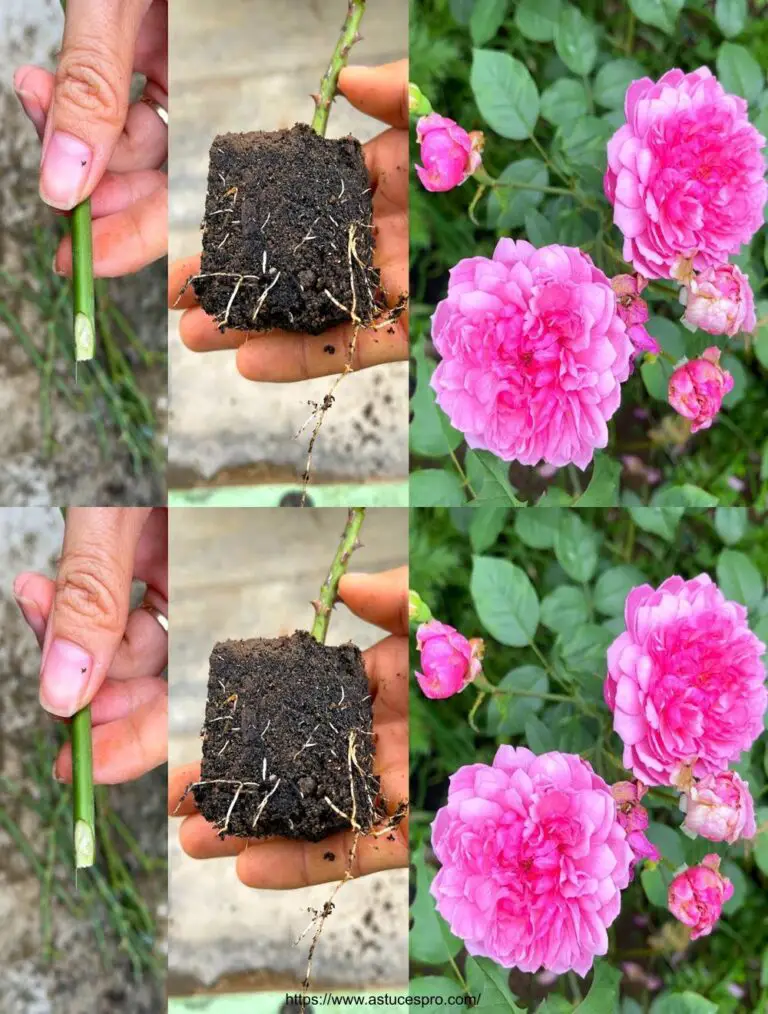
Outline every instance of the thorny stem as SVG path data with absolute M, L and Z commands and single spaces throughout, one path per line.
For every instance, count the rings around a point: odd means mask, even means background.
M 355 42 L 360 40 L 359 29 L 360 23 L 365 10 L 366 0 L 349 0 L 348 12 L 330 62 L 321 82 L 319 93 L 313 96 L 316 106 L 310 128 L 321 137 L 325 137 L 331 105 L 335 96 L 340 72 L 347 63 L 350 51 Z
M 94 293 L 91 208 L 90 199 L 86 199 L 73 209 L 70 219 L 70 227 L 72 246 L 73 279 L 72 286 L 74 313 L 73 328 L 76 363 L 93 359 L 95 348 L 95 297 Z M 66 17 L 66 0 L 61 0 L 61 5 Z
M 347 569 L 352 552 L 359 547 L 359 534 L 365 515 L 366 508 L 348 508 L 347 522 L 342 533 L 341 539 L 327 576 L 320 590 L 319 598 L 313 602 L 315 617 L 310 633 L 313 638 L 321 644 L 325 643 L 332 609 L 337 597 L 339 581 Z
M 73 773 L 73 810 L 74 826 L 73 830 L 75 863 L 76 870 L 94 865 L 95 853 L 95 808 L 93 778 L 91 708 L 87 705 L 73 716 L 70 727 Z M 61 508 L 62 515 L 66 523 L 66 508 Z

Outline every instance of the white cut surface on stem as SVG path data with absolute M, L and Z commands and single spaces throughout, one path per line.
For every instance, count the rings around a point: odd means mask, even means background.
M 77 313 L 75 318 L 74 327 L 75 349 L 75 357 L 77 362 L 87 361 L 94 357 L 95 345 L 95 337 L 93 327 L 88 317 L 82 313 Z
M 74 836 L 75 864 L 78 869 L 92 866 L 94 862 L 95 848 L 94 836 L 91 828 L 85 821 L 79 820 L 75 823 Z

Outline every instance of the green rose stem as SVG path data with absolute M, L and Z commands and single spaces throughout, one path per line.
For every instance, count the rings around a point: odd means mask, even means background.
M 93 776 L 91 708 L 87 705 L 73 716 L 70 726 L 70 734 L 72 753 L 73 787 L 74 851 L 76 870 L 93 866 L 95 856 L 95 808 Z M 61 508 L 62 515 L 66 522 L 66 508 Z
M 340 72 L 347 64 L 350 51 L 355 42 L 360 41 L 359 28 L 365 10 L 366 0 L 349 0 L 348 12 L 330 62 L 321 82 L 319 93 L 313 96 L 316 107 L 310 128 L 321 137 L 325 137 L 331 105 L 335 96 Z
M 337 599 L 339 581 L 347 569 L 352 552 L 360 547 L 359 534 L 365 515 L 366 508 L 349 508 L 346 523 L 338 547 L 327 576 L 320 590 L 319 598 L 312 603 L 315 613 L 315 617 L 310 633 L 319 644 L 324 644 L 326 639 L 332 609 Z
M 74 314 L 73 331 L 76 363 L 93 359 L 95 348 L 95 304 L 93 270 L 92 229 L 91 208 L 90 199 L 86 199 L 75 207 L 71 213 L 70 222 L 73 273 L 72 288 Z M 61 4 L 66 16 L 66 0 L 61 0 Z

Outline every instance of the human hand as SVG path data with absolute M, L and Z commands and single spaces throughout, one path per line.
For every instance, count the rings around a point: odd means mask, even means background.
M 376 746 L 374 771 L 381 778 L 381 790 L 391 812 L 408 797 L 408 654 L 407 567 L 378 574 L 347 574 L 340 580 L 339 597 L 353 613 L 391 633 L 363 654 L 373 700 L 373 720 Z M 341 832 L 315 843 L 276 838 L 266 839 L 219 838 L 216 829 L 199 814 L 188 786 L 200 778 L 200 762 L 173 769 L 169 777 L 169 814 L 185 817 L 179 831 L 182 848 L 194 859 L 236 856 L 236 873 L 245 886 L 268 889 L 288 889 L 343 879 L 354 837 L 352 831 Z M 408 823 L 405 819 L 389 833 L 376 837 L 368 835 L 359 838 L 352 874 L 358 876 L 408 865 Z M 322 858 L 330 851 L 336 856 L 332 862 Z
M 339 90 L 355 108 L 391 126 L 363 147 L 373 193 L 373 210 L 376 242 L 375 263 L 392 306 L 408 288 L 408 135 L 407 60 L 378 67 L 346 67 L 339 77 Z M 277 330 L 259 334 L 229 329 L 221 333 L 213 319 L 200 308 L 191 285 L 181 292 L 190 277 L 200 272 L 200 254 L 172 263 L 169 273 L 169 306 L 185 310 L 178 329 L 185 345 L 195 353 L 236 349 L 236 366 L 243 378 L 265 382 L 292 382 L 342 372 L 347 361 L 352 325 L 339 325 L 316 337 Z M 389 326 L 359 330 L 352 369 L 356 370 L 408 358 L 408 314 L 403 314 Z M 334 355 L 326 347 L 333 346 Z
M 167 616 L 167 511 L 157 508 L 70 508 L 67 513 L 63 549 L 55 581 L 36 573 L 20 573 L 13 584 L 16 601 L 42 649 L 39 701 L 53 715 L 67 719 L 90 702 L 92 710 L 94 782 L 110 785 L 135 779 L 163 762 L 167 756 L 167 684 L 162 675 L 168 656 L 167 634 L 153 614 L 153 610 Z M 69 742 L 61 749 L 54 766 L 55 777 L 63 781 L 72 781 L 71 748 Z M 143 605 L 129 613 L 132 579 L 146 583 Z
M 167 127 L 155 108 L 167 108 L 167 0 L 68 0 L 64 36 L 56 74 L 34 66 L 21 66 L 14 75 L 14 90 L 42 142 L 40 195 L 51 207 L 67 212 L 90 195 L 92 205 L 94 274 L 111 278 L 136 271 L 167 253 L 167 175 L 159 169 L 167 157 Z M 60 244 L 54 260 L 54 270 L 68 276 L 72 269 L 71 241 L 68 235 Z M 142 99 L 129 105 L 132 72 L 147 76 Z

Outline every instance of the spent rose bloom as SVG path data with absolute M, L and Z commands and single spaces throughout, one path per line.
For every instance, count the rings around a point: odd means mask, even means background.
M 719 774 L 711 774 L 692 784 L 681 797 L 681 807 L 686 814 L 683 829 L 692 836 L 698 835 L 712 841 L 724 841 L 732 844 L 741 838 L 749 839 L 755 837 L 756 829 L 754 805 L 748 784 L 734 771 L 727 771 Z
M 418 627 L 416 634 L 423 672 L 416 672 L 415 676 L 424 694 L 431 699 L 444 699 L 462 691 L 481 671 L 483 644 L 481 639 L 467 639 L 454 628 L 436 620 L 431 620 Z
M 604 687 L 606 703 L 614 714 L 614 728 L 624 743 L 623 765 L 646 785 L 675 785 L 681 766 L 690 765 L 696 778 L 724 771 L 761 734 L 768 696 L 764 685 L 765 672 L 761 657 L 767 648 L 748 628 L 746 607 L 726 599 L 707 574 L 688 581 L 678 576 L 669 577 L 656 590 L 648 584 L 633 588 L 624 604 L 626 629 L 607 650 L 608 672 Z
M 633 345 L 636 357 L 645 352 L 658 354 L 661 350 L 657 340 L 649 334 L 644 325 L 649 319 L 648 305 L 640 295 L 647 285 L 647 280 L 639 275 L 621 274 L 611 279 L 611 286 L 616 294 L 618 314 L 627 326 L 627 333 Z
M 469 133 L 451 119 L 434 112 L 417 120 L 416 132 L 423 164 L 414 166 L 418 177 L 425 189 L 434 192 L 448 191 L 462 184 L 480 166 L 484 135 L 480 132 Z
M 691 940 L 710 934 L 721 914 L 723 905 L 730 899 L 733 893 L 733 886 L 730 880 L 719 873 L 720 857 L 715 854 L 708 854 L 699 865 L 687 868 L 673 879 L 668 890 L 668 904 L 670 912 L 681 922 L 691 928 Z
M 768 194 L 762 150 L 766 140 L 749 121 L 746 100 L 726 93 L 707 67 L 686 74 L 678 69 L 669 70 L 656 83 L 646 77 L 630 84 L 625 97 L 625 122 L 608 142 L 608 166 L 604 183 L 606 195 L 614 207 L 614 221 L 624 235 L 624 259 L 647 278 L 669 278 L 677 258 L 692 258 L 696 270 L 722 265 L 763 226 L 763 208 Z
M 648 811 L 640 803 L 648 788 L 640 782 L 622 781 L 611 786 L 611 793 L 617 805 L 617 819 L 626 832 L 628 843 L 633 852 L 635 863 L 647 859 L 659 862 L 661 856 L 657 848 L 647 837 L 645 833 L 649 823 Z
M 752 333 L 756 325 L 754 297 L 748 278 L 736 265 L 726 264 L 712 268 L 708 268 L 692 278 L 688 285 L 681 290 L 680 298 L 686 307 L 682 322 L 692 330 L 700 329 L 714 335 L 725 335 L 732 337 L 741 332 Z
M 628 378 L 633 349 L 607 277 L 578 249 L 556 245 L 535 249 L 530 243 L 502 238 L 491 257 L 477 256 L 462 260 L 451 270 L 447 298 L 439 302 L 432 320 L 432 340 L 442 359 L 431 378 L 437 401 L 454 426 L 464 434 L 469 447 L 489 450 L 502 459 L 535 466 L 542 462 L 559 467 L 571 463 L 586 469 L 596 449 L 607 446 L 607 423 L 619 406 L 622 383 Z
M 492 765 L 478 763 L 462 767 L 451 777 L 447 805 L 439 810 L 432 825 L 432 845 L 441 867 L 431 886 L 437 909 L 472 955 L 487 956 L 504 967 L 533 972 L 543 969 L 558 974 L 572 969 L 583 976 L 589 971 L 595 956 L 607 953 L 607 930 L 620 912 L 620 893 L 629 883 L 633 856 L 608 786 L 580 756 L 553 752 L 536 757 L 530 750 L 503 745 L 498 749 Z
M 721 407 L 723 398 L 733 387 L 734 382 L 731 374 L 720 366 L 720 350 L 715 347 L 710 347 L 703 351 L 700 358 L 686 361 L 677 367 L 670 377 L 668 388 L 668 397 L 670 405 L 682 416 L 691 420 L 691 433 L 711 427 Z

